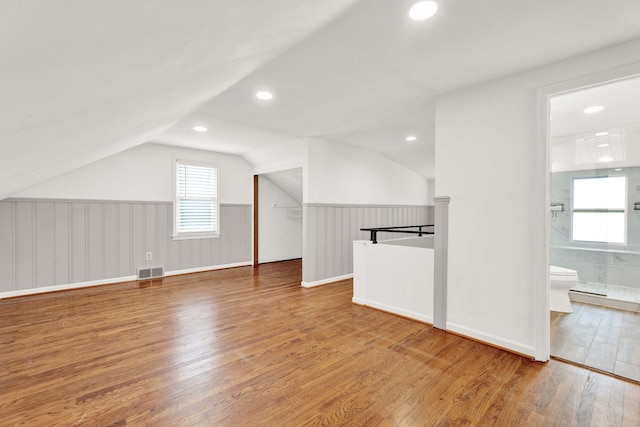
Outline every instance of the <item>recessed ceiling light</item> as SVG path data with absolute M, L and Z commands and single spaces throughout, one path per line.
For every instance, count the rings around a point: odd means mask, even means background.
M 599 137 L 601 136 L 605 136 L 609 135 L 609 132 L 608 132 L 604 131 L 606 132 L 601 132 L 595 133 L 595 136 Z
M 419 21 L 425 20 L 431 17 L 437 12 L 438 6 L 436 2 L 432 1 L 422 1 L 413 5 L 410 9 L 409 14 L 410 18 L 414 20 Z
M 620 171 L 623 169 L 621 168 L 615 168 L 614 171 Z
M 269 100 L 273 98 L 273 94 L 271 92 L 265 91 L 260 91 L 256 93 L 256 97 L 259 99 L 264 100 Z
M 609 162 L 613 160 L 613 158 L 609 156 L 603 156 L 605 157 L 601 157 L 597 160 L 600 162 Z
M 607 143 L 602 143 L 604 144 L 599 144 L 598 147 L 608 147 L 611 145 Z
M 593 105 L 595 106 L 591 106 L 584 109 L 583 112 L 587 114 L 591 114 L 599 112 L 603 110 L 604 108 L 603 106 L 597 105 Z
M 208 129 L 206 127 L 202 126 L 196 126 L 192 128 L 194 129 L 193 130 L 197 131 L 198 132 L 206 132 Z
M 417 137 L 412 135 L 411 136 L 407 136 L 405 139 L 406 141 L 411 142 L 416 141 L 417 139 Z

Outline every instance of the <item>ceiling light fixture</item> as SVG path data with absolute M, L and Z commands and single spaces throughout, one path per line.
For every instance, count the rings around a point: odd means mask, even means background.
M 593 105 L 595 106 L 591 106 L 584 109 L 583 112 L 587 114 L 591 114 L 599 112 L 603 110 L 604 108 L 603 106 L 597 105 Z
M 411 142 L 416 141 L 418 137 L 411 135 L 405 138 L 406 141 Z
M 196 126 L 192 128 L 194 129 L 193 130 L 197 131 L 198 132 L 206 132 L 208 129 L 206 127 L 202 126 Z
M 438 6 L 436 2 L 432 1 L 422 1 L 413 5 L 410 9 L 409 14 L 410 18 L 416 21 L 422 21 L 427 19 L 433 16 L 437 12 Z
M 598 147 L 608 147 L 611 145 L 608 143 L 602 143 L 604 144 L 599 144 Z
M 597 160 L 600 162 L 610 162 L 614 159 L 612 157 L 608 156 L 603 156 L 605 157 L 601 157 Z
M 597 137 L 610 135 L 609 134 L 609 132 L 604 131 L 606 132 L 601 132 L 595 133 L 596 138 Z
M 259 99 L 264 100 L 269 100 L 273 98 L 273 94 L 271 92 L 265 91 L 258 91 L 255 96 Z
M 614 171 L 622 171 L 622 168 L 615 168 Z

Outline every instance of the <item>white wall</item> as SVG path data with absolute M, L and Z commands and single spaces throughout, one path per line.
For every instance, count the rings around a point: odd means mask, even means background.
M 429 203 L 429 192 L 427 180 L 419 175 L 376 152 L 310 137 L 307 141 L 307 161 L 304 182 L 307 190 L 304 194 L 304 203 L 314 203 L 398 205 L 425 205 Z
M 374 244 L 369 241 L 353 241 L 354 275 L 353 273 L 353 302 L 372 307 L 424 322 L 433 323 L 434 293 L 434 239 L 432 235 L 416 238 L 405 238 Z
M 302 211 L 300 205 L 267 178 L 261 175 L 259 179 L 259 254 L 258 258 L 260 263 L 302 258 Z M 291 209 L 287 207 L 296 207 Z
M 143 144 L 60 176 L 44 183 L 12 195 L 11 197 L 98 200 L 155 201 L 173 201 L 173 158 L 214 162 L 219 167 L 219 198 L 221 203 L 230 204 L 253 204 L 253 174 L 251 166 L 239 156 L 154 144 Z
M 428 204 L 430 205 L 434 205 L 434 201 L 433 198 L 435 195 L 435 180 L 428 180 L 428 187 L 429 197 Z
M 535 302 L 537 292 L 547 285 L 545 279 L 546 239 L 544 202 L 547 190 L 542 182 L 545 150 L 537 140 L 537 88 L 640 61 L 640 40 L 636 41 L 527 72 L 460 90 L 443 96 L 438 100 L 436 112 L 436 196 L 450 196 L 449 247 L 448 328 L 513 350 L 532 355 L 541 348 L 537 333 Z
M 242 156 L 254 167 L 254 174 L 261 174 L 303 167 L 306 154 L 305 141 L 301 139 L 288 138 L 288 141 L 265 149 L 252 151 Z

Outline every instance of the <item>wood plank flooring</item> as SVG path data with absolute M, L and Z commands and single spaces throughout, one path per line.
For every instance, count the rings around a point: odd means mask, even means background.
M 574 312 L 568 314 L 555 312 L 551 312 L 551 355 L 576 363 L 591 367 L 640 382 L 640 313 L 576 302 L 571 302 Z
M 309 289 L 300 287 L 301 261 L 294 261 L 172 277 L 145 283 L 134 282 L 0 301 L 0 426 L 141 426 L 302 426 L 306 425 L 397 426 L 443 425 L 640 426 L 640 386 L 558 361 L 542 364 L 402 318 L 352 304 L 351 280 Z

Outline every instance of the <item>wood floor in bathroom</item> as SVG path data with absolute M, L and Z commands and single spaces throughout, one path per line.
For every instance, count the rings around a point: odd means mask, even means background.
M 640 382 L 640 313 L 576 302 L 572 302 L 574 312 L 567 314 L 563 313 L 551 312 L 551 352 L 552 356 Z

